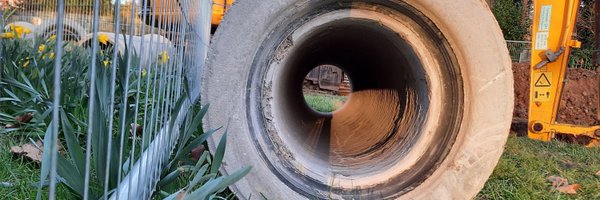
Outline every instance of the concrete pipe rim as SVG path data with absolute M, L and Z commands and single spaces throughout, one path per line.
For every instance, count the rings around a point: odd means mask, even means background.
M 272 172 L 292 189 L 306 196 L 329 199 L 328 194 L 353 195 L 375 190 L 385 197 L 399 196 L 412 190 L 433 173 L 448 154 L 459 131 L 462 118 L 463 93 L 460 72 L 455 56 L 446 39 L 432 22 L 416 9 L 403 2 L 371 3 L 366 2 L 340 3 L 325 0 L 320 8 L 306 13 L 300 12 L 285 26 L 276 27 L 266 39 L 254 60 L 253 66 L 262 66 L 252 72 L 247 87 L 247 116 L 254 144 Z M 311 69 L 324 64 L 336 65 L 347 72 L 352 84 L 352 93 L 346 105 L 335 113 L 317 113 L 308 107 L 302 97 L 302 80 Z

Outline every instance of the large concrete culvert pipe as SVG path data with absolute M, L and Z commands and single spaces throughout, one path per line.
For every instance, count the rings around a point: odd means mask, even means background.
M 286 0 L 269 3 L 257 0 L 244 0 L 233 6 L 215 35 L 202 81 L 202 102 L 212 104 L 204 124 L 208 129 L 230 124 L 224 174 L 245 166 L 253 166 L 252 172 L 232 188 L 241 199 L 264 197 L 271 199 L 383 199 L 395 198 L 418 199 L 471 199 L 483 186 L 501 155 L 510 125 L 513 104 L 512 77 L 510 61 L 500 29 L 484 1 L 476 0 L 441 1 L 437 0 L 402 0 L 310 1 Z M 351 81 L 352 92 L 345 107 L 332 113 L 316 113 L 305 104 L 302 93 L 302 81 L 310 70 L 321 65 L 331 65 L 342 68 Z M 216 135 L 210 143 L 213 147 L 221 135 Z

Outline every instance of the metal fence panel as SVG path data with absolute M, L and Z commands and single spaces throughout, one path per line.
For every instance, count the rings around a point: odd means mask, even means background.
M 531 42 L 527 41 L 516 41 L 508 40 L 506 41 L 510 56 L 512 61 L 515 62 L 527 62 L 531 59 L 529 59 L 530 55 Z
M 23 2 L 20 9 L 9 20 L 4 29 L 10 31 L 17 26 L 32 31 L 27 39 L 55 44 L 53 51 L 53 86 L 51 113 L 52 121 L 44 138 L 44 157 L 37 199 L 43 196 L 42 184 L 49 183 L 48 199 L 56 199 L 56 186 L 61 182 L 81 193 L 82 199 L 151 199 L 163 168 L 171 155 L 180 134 L 178 128 L 182 122 L 188 109 L 199 97 L 199 79 L 206 56 L 210 34 L 211 0 L 32 0 Z M 76 141 L 69 137 L 71 119 L 64 101 L 71 89 L 62 75 L 64 69 L 85 68 L 85 100 L 87 117 L 78 124 L 85 139 Z M 61 61 L 70 55 L 66 52 L 80 48 L 85 49 L 88 60 L 80 65 Z M 67 144 L 69 155 L 60 155 L 58 148 L 58 143 Z M 65 168 L 72 167 L 74 177 L 66 177 Z M 71 179 L 83 180 L 82 184 L 69 185 Z M 76 156 L 80 147 L 82 157 Z M 70 146 L 76 142 L 82 146 Z

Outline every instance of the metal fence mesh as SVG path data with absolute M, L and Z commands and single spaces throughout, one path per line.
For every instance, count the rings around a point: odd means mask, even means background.
M 30 0 L 23 3 L 20 8 L 4 25 L 7 32 L 18 26 L 32 32 L 27 36 L 46 55 L 51 55 L 52 65 L 46 69 L 35 60 L 35 66 L 29 67 L 47 71 L 52 76 L 47 113 L 52 116 L 44 137 L 43 158 L 38 199 L 47 196 L 51 199 L 56 199 L 56 186 L 60 183 L 67 185 L 84 199 L 151 199 L 165 163 L 169 159 L 179 137 L 179 127 L 188 109 L 199 96 L 199 79 L 206 54 L 210 31 L 211 0 Z M 66 152 L 59 153 L 59 144 L 66 146 Z M 71 87 L 81 79 L 82 88 Z M 77 91 L 85 91 L 82 95 L 73 98 Z M 67 75 L 80 71 L 79 77 Z M 47 184 L 47 193 L 40 188 Z M 43 50 L 42 45 L 54 48 Z M 74 116 L 83 111 L 80 118 Z
M 508 40 L 506 41 L 510 56 L 512 61 L 515 62 L 528 62 L 530 54 L 529 54 L 531 46 L 531 42 L 525 41 L 516 41 Z

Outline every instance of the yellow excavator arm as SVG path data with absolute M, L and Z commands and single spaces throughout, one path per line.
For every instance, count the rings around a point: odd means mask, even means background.
M 158 26 L 156 25 L 161 24 L 157 22 L 161 20 L 170 21 L 181 21 L 181 7 L 180 0 L 143 0 L 147 2 L 141 4 L 146 6 L 140 11 L 140 16 L 147 15 L 154 15 L 154 17 L 146 17 L 145 23 L 148 25 Z M 212 13 L 211 24 L 213 28 L 219 25 L 228 9 L 231 7 L 235 0 L 213 0 L 212 9 Z M 154 19 L 156 21 L 154 23 L 150 20 Z
M 591 138 L 590 146 L 598 142 L 600 138 L 600 126 L 594 126 L 590 127 L 584 126 L 557 123 L 556 118 L 568 65 L 568 60 L 571 48 L 580 48 L 581 43 L 573 38 L 578 10 L 580 4 L 580 0 L 565 0 L 561 1 L 553 0 L 536 0 L 534 3 L 534 22 L 532 32 L 530 87 L 528 134 L 529 138 L 545 141 L 550 141 L 558 133 L 576 135 L 574 136 L 584 135 Z

